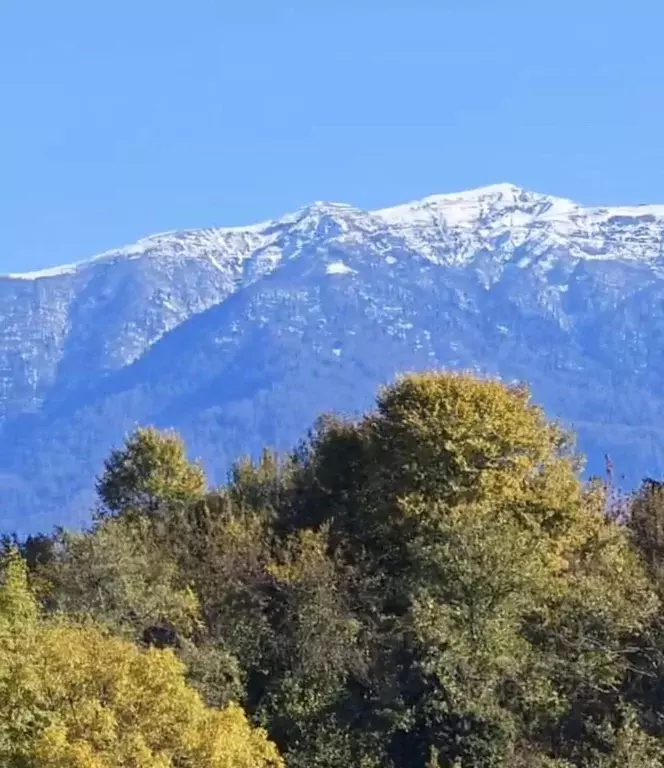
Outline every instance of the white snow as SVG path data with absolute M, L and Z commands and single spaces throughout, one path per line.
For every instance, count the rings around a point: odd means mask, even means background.
M 349 274 L 357 272 L 342 261 L 337 261 L 327 265 L 326 274 L 331 275 L 342 275 Z
M 664 205 L 647 205 L 585 208 L 569 200 L 528 191 L 511 184 L 503 183 L 455 193 L 432 195 L 421 200 L 374 211 L 363 211 L 348 204 L 318 202 L 280 218 L 244 226 L 165 232 L 140 239 L 134 244 L 104 252 L 90 260 L 42 270 L 8 274 L 5 278 L 31 280 L 71 275 L 96 263 L 118 260 L 139 260 L 147 256 L 177 260 L 205 259 L 221 272 L 237 274 L 246 260 L 252 260 L 252 268 L 262 274 L 277 268 L 285 258 L 293 258 L 301 252 L 299 243 L 313 239 L 323 253 L 329 241 L 377 256 L 384 254 L 386 264 L 395 264 L 394 240 L 434 263 L 463 266 L 481 252 L 495 254 L 496 259 L 505 261 L 516 248 L 525 246 L 534 257 L 552 252 L 551 267 L 556 262 L 556 253 L 565 251 L 572 259 L 589 260 L 605 259 L 642 261 L 654 267 L 664 262 Z M 344 275 L 356 272 L 341 260 L 326 265 L 328 275 Z M 334 226 L 318 226 L 329 219 Z M 548 259 L 540 268 L 549 269 Z
M 21 273 L 12 273 L 5 275 L 0 275 L 0 277 L 22 280 L 34 280 L 44 278 L 50 278 L 73 274 L 77 272 L 81 265 L 85 264 L 85 262 L 76 263 L 34 271 Z
M 631 206 L 622 206 L 606 208 L 591 208 L 583 209 L 589 218 L 602 219 L 608 220 L 614 217 L 639 218 L 646 216 L 664 217 L 664 205 L 654 204 L 653 205 Z
M 389 208 L 374 211 L 373 215 L 379 217 L 389 224 L 398 226 L 435 225 L 446 227 L 466 227 L 473 226 L 490 210 L 508 217 L 510 226 L 521 226 L 531 221 L 534 215 L 528 211 L 534 205 L 547 203 L 547 214 L 554 213 L 558 215 L 575 210 L 579 207 L 571 201 L 528 192 L 510 184 L 498 184 L 462 192 L 428 196 L 421 200 Z

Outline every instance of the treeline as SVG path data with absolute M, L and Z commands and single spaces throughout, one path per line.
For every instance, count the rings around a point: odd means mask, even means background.
M 189 462 L 177 435 L 141 428 L 109 457 L 98 483 L 98 507 L 89 531 L 5 541 L 0 592 L 0 765 L 16 768 L 212 767 L 377 768 L 654 768 L 664 764 L 664 486 L 649 480 L 630 498 L 620 499 L 602 482 L 584 483 L 570 436 L 532 404 L 526 389 L 452 373 L 408 376 L 380 392 L 374 409 L 357 422 L 324 417 L 293 455 L 238 462 L 225 488 L 210 490 L 200 466 Z

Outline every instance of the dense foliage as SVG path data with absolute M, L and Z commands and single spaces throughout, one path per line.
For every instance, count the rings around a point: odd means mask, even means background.
M 605 483 L 583 484 L 570 436 L 531 403 L 527 390 L 454 373 L 407 376 L 380 392 L 374 410 L 353 422 L 324 417 L 294 454 L 238 462 L 224 488 L 211 490 L 175 435 L 140 429 L 109 458 L 98 484 L 99 506 L 93 527 L 82 533 L 61 532 L 20 542 L 22 560 L 8 540 L 0 600 L 0 754 L 9 766 L 277 766 L 281 757 L 293 768 L 381 767 L 392 768 L 654 768 L 664 762 L 664 489 L 648 480 L 632 499 L 614 499 Z
M 276 768 L 282 764 L 277 752 L 262 730 L 253 729 L 237 704 L 220 709 L 206 708 L 198 693 L 187 685 L 182 664 L 171 650 L 142 649 L 89 623 L 76 624 L 61 617 L 40 618 L 35 599 L 29 587 L 24 563 L 12 550 L 5 559 L 0 597 L 0 763 L 9 768 L 36 766 L 43 768 L 106 768 L 112 766 L 133 766 L 137 768 L 163 768 L 188 765 L 212 768 Z

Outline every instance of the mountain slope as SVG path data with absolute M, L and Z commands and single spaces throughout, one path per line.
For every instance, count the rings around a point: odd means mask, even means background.
M 433 367 L 466 368 L 530 382 L 537 398 L 552 413 L 577 426 L 593 471 L 601 471 L 605 451 L 630 483 L 664 468 L 664 435 L 660 430 L 664 408 L 664 205 L 593 210 L 506 184 L 453 195 L 441 195 L 383 211 L 365 212 L 347 205 L 318 203 L 278 220 L 248 227 L 159 235 L 75 266 L 0 279 L 0 496 L 4 527 L 32 530 L 55 523 L 77 523 L 86 518 L 93 477 L 109 448 L 137 423 L 149 422 L 181 429 L 216 481 L 222 481 L 230 462 L 240 453 L 257 451 L 265 442 L 287 449 L 324 409 L 354 413 L 369 406 L 376 387 L 400 371 Z

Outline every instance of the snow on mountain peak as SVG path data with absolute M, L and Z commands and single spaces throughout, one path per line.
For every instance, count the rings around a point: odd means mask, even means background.
M 237 269 L 242 262 L 255 256 L 266 265 L 277 266 L 285 255 L 292 256 L 306 240 L 343 238 L 356 240 L 377 235 L 400 238 L 407 247 L 433 260 L 461 264 L 480 248 L 494 249 L 494 244 L 509 241 L 515 246 L 536 239 L 539 250 L 564 246 L 576 258 L 617 258 L 653 260 L 661 257 L 664 234 L 664 205 L 585 208 L 570 200 L 529 191 L 510 183 L 500 183 L 460 192 L 432 195 L 417 201 L 373 211 L 365 211 L 345 203 L 317 201 L 280 218 L 242 226 L 166 232 L 142 238 L 132 245 L 107 251 L 87 261 L 37 271 L 6 275 L 9 279 L 30 280 L 70 276 L 89 266 L 104 262 L 132 260 L 148 257 L 177 260 L 204 259 L 220 269 Z
M 519 226 L 533 217 L 552 212 L 559 214 L 570 213 L 580 207 L 568 200 L 530 192 L 511 184 L 503 183 L 457 193 L 431 195 L 421 200 L 373 212 L 389 224 L 400 226 L 421 226 L 434 225 L 448 227 L 470 227 L 487 220 L 491 217 L 494 223 L 496 218 L 508 217 L 506 223 L 511 226 Z
M 21 273 L 11 273 L 4 275 L 0 275 L 0 278 L 23 280 L 34 280 L 44 278 L 51 278 L 74 274 L 78 269 L 81 263 L 85 262 L 76 263 L 27 272 Z

